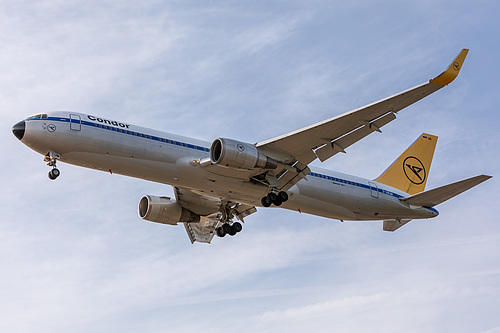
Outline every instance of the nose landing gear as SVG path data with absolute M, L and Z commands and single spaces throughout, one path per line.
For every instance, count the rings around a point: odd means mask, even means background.
M 60 155 L 54 152 L 51 151 L 45 155 L 44 160 L 47 164 L 48 166 L 52 167 L 52 169 L 48 174 L 48 176 L 50 180 L 54 180 L 60 176 L 60 171 L 56 167 L 56 162 L 60 157 Z
M 285 191 L 281 191 L 277 193 L 273 191 L 274 192 L 271 192 L 266 196 L 261 199 L 261 204 L 265 207 L 270 207 L 272 203 L 276 206 L 280 206 L 282 203 L 287 201 L 288 199 L 288 195 Z

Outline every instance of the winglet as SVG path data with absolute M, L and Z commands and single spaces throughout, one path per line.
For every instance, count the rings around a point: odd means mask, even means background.
M 460 53 L 449 66 L 446 71 L 443 72 L 435 78 L 431 79 L 430 82 L 444 86 L 450 84 L 458 75 L 465 59 L 468 53 L 469 49 L 463 49 Z

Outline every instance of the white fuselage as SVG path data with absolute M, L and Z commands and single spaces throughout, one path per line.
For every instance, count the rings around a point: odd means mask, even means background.
M 260 199 L 268 193 L 269 188 L 261 183 L 249 181 L 249 171 L 228 169 L 220 166 L 201 167 L 198 161 L 209 156 L 210 143 L 198 140 L 89 115 L 72 112 L 52 112 L 43 118 L 28 118 L 25 122 L 25 132 L 21 141 L 37 152 L 44 155 L 51 151 L 60 155 L 60 160 L 67 163 L 161 183 L 188 188 L 218 198 L 261 207 Z M 289 190 L 289 200 L 282 205 L 283 208 L 340 220 L 371 220 L 432 218 L 439 214 L 434 208 L 412 207 L 398 200 L 408 194 L 383 184 L 346 174 L 314 168 L 305 180 L 300 181 Z

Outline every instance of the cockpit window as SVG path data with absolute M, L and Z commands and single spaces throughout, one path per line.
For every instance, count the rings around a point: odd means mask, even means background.
M 48 115 L 46 114 L 37 114 L 32 116 L 31 116 L 26 119 L 26 120 L 33 119 L 47 119 L 48 117 Z

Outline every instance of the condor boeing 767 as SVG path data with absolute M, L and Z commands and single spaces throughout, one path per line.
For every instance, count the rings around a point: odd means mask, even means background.
M 146 195 L 140 199 L 138 210 L 140 218 L 150 221 L 173 225 L 183 223 L 191 241 L 210 243 L 216 233 L 221 238 L 228 234 L 232 236 L 241 231 L 243 219 L 256 211 L 257 206 L 274 206 L 338 220 L 383 220 L 383 230 L 394 231 L 413 219 L 426 219 L 438 216 L 435 206 L 487 180 L 491 176 L 481 175 L 426 191 L 425 187 L 437 139 L 435 135 L 423 134 L 377 179 L 371 180 L 327 170 L 310 168 L 309 164 L 317 159 L 322 162 L 345 150 L 351 145 L 396 119 L 396 113 L 449 84 L 457 77 L 468 51 L 464 49 L 443 73 L 423 84 L 366 106 L 278 137 L 253 144 L 226 138 L 217 138 L 212 143 L 141 127 L 97 116 L 73 112 L 53 112 L 34 115 L 14 125 L 13 133 L 21 142 L 42 155 L 50 167 L 49 178 L 55 180 L 61 173 L 56 167 L 57 161 L 171 185 L 174 186 L 175 198 Z

